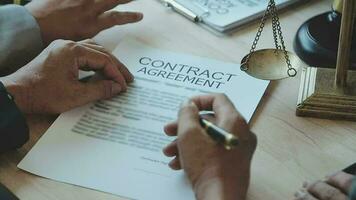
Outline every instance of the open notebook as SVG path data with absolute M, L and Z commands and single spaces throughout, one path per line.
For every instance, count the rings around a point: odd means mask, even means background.
M 251 21 L 255 20 L 261 17 L 266 9 L 268 4 L 268 0 L 159 0 L 174 10 L 192 20 L 200 23 L 216 31 L 221 32 L 228 32 Z M 307 1 L 305 0 L 275 0 L 278 9 L 281 9 L 301 1 Z

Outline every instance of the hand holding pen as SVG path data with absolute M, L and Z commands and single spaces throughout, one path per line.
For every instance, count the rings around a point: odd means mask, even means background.
M 174 157 L 169 166 L 174 170 L 184 169 L 193 187 L 198 199 L 207 199 L 203 197 L 208 195 L 210 199 L 244 199 L 248 186 L 250 174 L 250 165 L 253 153 L 256 147 L 256 137 L 249 129 L 248 125 L 242 117 L 236 110 L 230 100 L 225 95 L 218 94 L 212 95 L 194 97 L 183 105 L 179 113 L 178 122 L 169 124 L 165 128 L 166 135 L 178 137 L 176 139 L 164 149 L 165 156 Z M 204 119 L 215 126 L 238 139 L 238 144 L 229 150 L 224 147 L 223 139 L 218 142 L 209 135 L 206 129 L 202 128 L 200 110 L 209 111 L 213 111 L 215 115 Z M 227 194 L 231 198 L 221 198 L 221 197 Z
M 215 141 L 215 142 L 224 146 L 226 150 L 230 150 L 237 147 L 239 143 L 239 141 L 238 136 L 235 135 L 219 127 L 209 120 L 209 118 L 212 118 L 216 115 L 213 113 L 202 113 L 201 111 L 199 122 L 200 120 L 200 124 L 205 131 L 206 134 L 211 137 L 211 139 Z

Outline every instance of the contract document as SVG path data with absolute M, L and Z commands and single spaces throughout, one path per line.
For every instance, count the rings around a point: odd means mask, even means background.
M 108 100 L 99 101 L 64 113 L 60 116 L 19 164 L 19 168 L 34 174 L 51 179 L 118 195 L 129 199 L 148 200 L 168 199 L 173 200 L 195 200 L 190 184 L 182 171 L 173 171 L 167 166 L 170 159 L 165 157 L 161 149 L 174 139 L 165 135 L 162 128 L 166 123 L 176 120 L 178 110 L 181 103 L 190 97 L 198 94 L 223 93 L 228 95 L 245 118 L 250 120 L 269 82 L 255 79 L 240 71 L 240 65 L 199 57 L 170 52 L 149 47 L 133 40 L 127 40 L 118 45 L 113 54 L 121 60 L 135 76 L 135 81 L 129 86 L 128 91 Z

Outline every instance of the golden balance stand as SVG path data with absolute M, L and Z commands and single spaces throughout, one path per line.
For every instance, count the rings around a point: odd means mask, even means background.
M 344 0 L 343 2 L 341 26 L 336 69 L 306 67 L 302 69 L 301 82 L 296 113 L 299 116 L 306 116 L 331 119 L 340 119 L 356 121 L 356 71 L 349 71 L 351 51 L 352 37 L 356 8 L 356 0 Z

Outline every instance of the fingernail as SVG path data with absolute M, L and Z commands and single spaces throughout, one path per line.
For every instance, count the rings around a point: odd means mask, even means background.
M 166 156 L 166 150 L 167 146 L 163 148 L 162 151 L 165 156 Z
M 129 82 L 133 82 L 135 77 L 130 73 Z
M 304 199 L 307 195 L 308 194 L 302 191 L 298 191 L 293 195 L 297 198 L 300 199 Z
M 174 159 L 170 161 L 168 165 L 170 165 L 168 166 L 174 170 L 177 170 L 177 166 L 175 164 L 175 160 Z
M 329 175 L 326 176 L 320 181 L 327 182 L 331 176 L 327 176 Z
M 173 160 L 172 160 L 168 163 L 169 167 L 171 167 L 172 169 L 173 165 Z
M 184 101 L 181 105 L 181 107 L 186 107 L 190 106 L 193 107 L 197 107 L 195 103 L 194 102 L 190 100 L 188 100 Z
M 143 13 L 137 13 L 136 16 L 137 20 L 139 20 L 143 19 Z
M 112 85 L 112 93 L 115 94 L 119 94 L 117 93 L 121 92 L 122 88 L 120 84 L 114 83 Z

